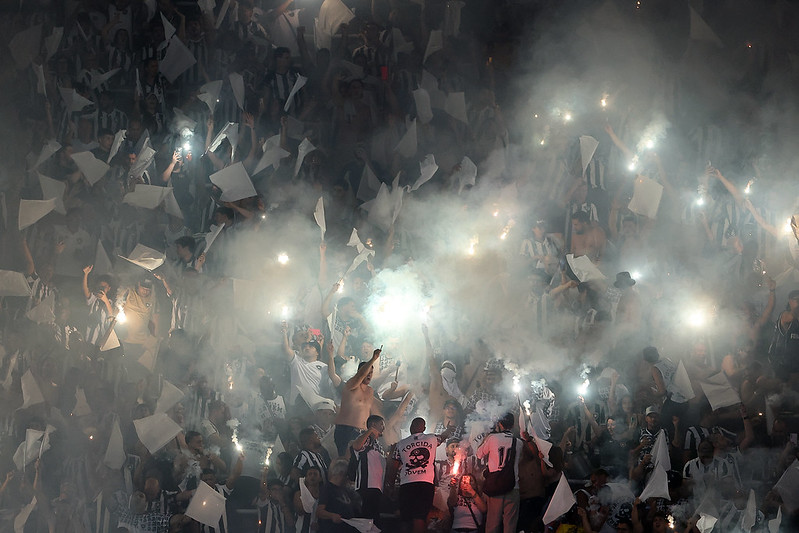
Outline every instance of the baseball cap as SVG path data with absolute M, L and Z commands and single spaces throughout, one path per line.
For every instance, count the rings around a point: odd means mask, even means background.
M 331 410 L 336 412 L 336 405 L 331 399 L 325 399 L 318 402 L 314 405 L 314 411 L 325 410 Z
M 660 411 L 658 407 L 653 405 L 648 407 L 645 412 L 645 416 L 647 416 L 651 414 L 660 414 Z

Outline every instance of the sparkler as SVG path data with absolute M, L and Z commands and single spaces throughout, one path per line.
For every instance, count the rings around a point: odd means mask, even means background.
M 116 317 L 116 322 L 122 324 L 124 324 L 127 320 L 127 319 L 126 315 L 122 306 L 119 306 L 118 311 Z
M 563 116 L 564 123 L 565 122 L 571 122 L 573 119 L 573 117 L 571 113 L 569 112 L 565 112 Z
M 520 376 L 516 374 L 513 378 L 513 382 L 512 389 L 513 387 L 513 392 L 518 395 L 521 391 Z
M 469 248 L 468 246 L 467 251 L 466 250 L 467 255 L 474 256 L 476 251 L 475 249 L 477 244 L 478 244 L 479 240 L 477 236 L 474 236 L 470 241 Z
M 343 293 L 344 287 L 344 279 L 341 279 L 339 282 L 339 288 L 337 289 L 337 293 Z
M 453 465 L 452 474 L 453 476 L 457 476 L 458 474 L 459 469 L 460 465 L 460 461 L 456 460 Z
M 289 311 L 290 311 L 288 306 L 284 305 L 281 310 L 281 316 L 283 320 L 286 320 L 287 319 L 289 315 Z
M 608 103 L 607 100 L 607 95 L 603 95 L 603 96 L 600 100 L 600 104 L 602 108 L 606 108 Z
M 635 155 L 630 162 L 627 168 L 631 171 L 635 171 L 638 165 L 638 155 Z
M 751 178 L 747 183 L 746 187 L 744 189 L 744 194 L 749 195 L 751 192 L 751 188 L 755 180 L 754 178 Z
M 272 454 L 273 448 L 271 447 L 270 446 L 267 450 L 264 463 L 267 467 L 268 466 L 270 465 L 270 458 Z
M 655 144 L 654 140 L 652 139 L 646 139 L 644 142 L 644 144 L 645 148 L 650 149 L 650 150 L 654 148 Z
M 282 252 L 277 256 L 277 261 L 282 265 L 286 265 L 289 261 L 289 257 L 286 252 Z
M 577 391 L 578 395 L 583 396 L 585 396 L 587 392 L 590 385 L 590 381 L 589 379 L 585 379 L 582 384 L 577 387 Z
M 696 199 L 695 204 L 698 206 L 703 206 L 705 205 L 705 201 L 704 197 L 701 196 Z
M 690 312 L 689 312 L 686 318 L 689 324 L 694 327 L 697 328 L 703 327 L 706 323 L 708 318 L 707 314 L 704 310 L 700 309 L 696 309 Z

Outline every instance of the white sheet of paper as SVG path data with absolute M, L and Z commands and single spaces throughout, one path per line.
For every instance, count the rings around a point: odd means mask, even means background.
M 292 105 L 293 104 L 295 95 L 305 86 L 307 82 L 307 78 L 299 74 L 289 94 L 286 102 L 284 106 L 284 112 L 288 112 Z
M 32 67 L 36 76 L 37 80 L 37 94 L 43 94 L 47 98 L 46 91 L 46 82 L 42 65 L 33 64 Z
M 42 163 L 50 158 L 54 154 L 61 149 L 61 145 L 54 140 L 48 140 L 42 148 L 42 150 L 37 158 L 36 165 L 35 163 L 34 168 L 38 168 Z
M 441 30 L 431 30 L 430 33 L 424 56 L 423 61 L 424 64 L 431 55 L 438 51 L 443 50 L 443 34 Z
M 35 378 L 32 374 L 30 370 L 27 370 L 21 379 L 21 388 L 23 396 L 23 404 L 21 408 L 24 409 L 37 404 L 44 403 L 44 398 L 42 393 Z
M 639 497 L 642 502 L 643 502 L 652 497 L 670 499 L 668 488 L 668 480 L 666 471 L 660 466 L 656 466 L 653 471 L 644 489 Z
M 147 209 L 156 209 L 172 191 L 172 187 L 164 187 L 142 184 L 137 184 L 132 192 L 126 194 L 123 199 L 123 203 Z
M 554 521 L 566 513 L 577 503 L 565 476 L 562 472 L 559 482 L 543 517 L 543 523 L 546 525 Z
M 106 163 L 110 164 L 110 163 L 113 158 L 117 154 L 120 147 L 125 138 L 127 131 L 123 129 L 116 132 L 114 138 Z
M 374 524 L 372 519 L 360 518 L 353 518 L 349 519 L 342 519 L 343 522 L 349 525 L 359 531 L 359 533 L 380 533 L 381 530 L 377 528 Z
M 35 223 L 55 209 L 56 203 L 55 198 L 45 200 L 20 200 L 18 223 L 19 231 L 30 226 Z
M 141 244 L 137 244 L 129 255 L 129 257 L 119 256 L 119 257 L 140 267 L 150 271 L 154 270 L 161 266 L 165 260 L 165 254 Z
M 174 83 L 177 78 L 196 63 L 196 59 L 192 53 L 180 39 L 175 35 L 169 41 L 164 58 L 159 63 L 159 70 L 170 83 Z
M 105 73 L 91 77 L 91 87 L 93 90 L 95 89 L 107 81 L 115 75 L 122 69 L 116 68 Z
M 355 247 L 357 252 L 360 253 L 365 249 L 365 247 L 360 239 L 358 234 L 357 229 L 353 228 L 352 232 L 347 244 L 348 247 Z
M 323 197 L 320 197 L 316 205 L 313 215 L 315 220 L 321 231 L 321 239 L 323 242 L 326 230 L 326 225 L 324 205 Z
M 354 259 L 350 266 L 343 276 L 345 278 L 351 273 L 357 269 L 360 264 L 367 260 L 375 255 L 375 251 L 367 249 L 361 245 L 362 248 L 359 251 L 358 255 Z M 357 245 L 355 249 L 358 249 Z
M 652 463 L 655 467 L 660 466 L 667 472 L 671 469 L 671 465 L 669 451 L 668 437 L 664 429 L 661 429 L 658 433 L 654 444 L 652 448 Z
M 697 529 L 699 529 L 700 533 L 709 533 L 713 530 L 718 519 L 710 515 L 702 514 L 696 524 Z
M 26 313 L 26 317 L 30 320 L 39 324 L 53 324 L 55 321 L 54 309 L 55 305 L 55 293 L 51 292 L 48 296 Z
M 781 511 L 781 507 L 778 507 L 777 516 L 773 519 L 768 521 L 768 525 L 769 533 L 778 533 L 779 531 L 782 519 Z
M 338 31 L 341 24 L 348 23 L 355 17 L 352 11 L 340 0 L 324 0 L 319 11 L 319 19 L 321 27 L 330 36 L 335 35 Z
M 107 448 L 104 456 L 103 463 L 109 468 L 113 470 L 118 470 L 125 464 L 127 457 L 123 445 L 123 439 L 118 420 L 115 419 L 110 434 Z
M 9 296 L 15 296 L 28 297 L 31 293 L 31 289 L 26 280 L 25 276 L 20 272 L 5 270 L 0 270 L 0 297 Z
M 160 14 L 164 32 L 164 40 L 169 41 L 176 32 L 176 28 L 169 22 L 162 12 Z
M 41 174 L 37 174 L 39 179 L 40 186 L 42 190 L 43 200 L 55 199 L 55 203 L 54 210 L 61 214 L 66 214 L 66 210 L 63 201 L 63 196 L 66 188 L 66 184 L 48 177 Z
M 465 94 L 462 92 L 454 92 L 447 94 L 444 108 L 446 113 L 463 123 L 468 125 L 468 119 L 466 111 Z
M 204 252 L 207 253 L 214 242 L 224 228 L 224 225 L 211 225 L 210 230 L 205 236 L 205 245 Z
M 215 29 L 219 29 L 221 25 L 224 20 L 231 3 L 231 0 L 224 0 L 221 8 L 217 18 L 215 22 Z
M 211 142 L 207 151 L 212 152 L 216 151 L 220 145 L 223 140 L 231 134 L 236 128 L 237 124 L 232 122 L 228 122 L 216 135 Z M 232 140 L 229 140 L 232 146 L 234 144 Z
M 702 389 L 711 405 L 714 411 L 721 408 L 740 404 L 741 400 L 739 395 L 731 386 L 724 372 L 720 372 L 700 382 Z
M 168 215 L 176 217 L 183 220 L 184 216 L 180 207 L 176 199 L 174 194 L 174 190 L 170 190 L 163 200 L 164 210 Z
M 584 175 L 588 166 L 595 153 L 599 143 L 596 139 L 590 136 L 583 135 L 579 137 L 580 144 L 581 158 L 583 170 L 582 171 Z
M 328 33 L 323 27 L 322 23 L 318 17 L 314 19 L 314 43 L 317 50 L 326 49 L 330 50 L 332 42 L 332 37 Z
M 628 206 L 629 210 L 652 219 L 656 218 L 664 187 L 657 182 L 647 177 L 638 175 L 635 179 L 634 186 L 634 194 Z
M 44 39 L 46 52 L 46 61 L 49 61 L 52 56 L 57 52 L 61 42 L 63 35 L 64 27 L 54 27 L 51 35 Z
M 9 49 L 14 60 L 18 68 L 22 69 L 27 67 L 33 60 L 39 52 L 39 48 L 41 40 L 41 33 L 42 27 L 40 24 L 28 28 L 19 32 L 12 37 L 8 44 Z
M 774 488 L 780 495 L 788 513 L 792 513 L 799 509 L 799 460 L 794 460 L 794 462 L 788 467 L 774 486 Z
M 695 396 L 689 377 L 682 360 L 680 360 L 673 380 L 673 384 L 677 390 L 678 393 L 688 400 L 693 399 Z
M 416 118 L 411 123 L 407 130 L 394 149 L 394 150 L 404 157 L 411 158 L 415 156 L 418 148 Z
M 750 532 L 756 521 L 757 515 L 757 509 L 756 498 L 754 490 L 750 488 L 747 504 L 741 517 L 741 529 L 746 532 Z
M 302 166 L 302 164 L 307 154 L 315 150 L 317 148 L 307 139 L 309 138 L 304 138 L 300 144 L 298 148 L 298 152 L 297 159 L 295 163 L 294 176 L 297 176 Z
M 217 103 L 222 89 L 223 81 L 221 80 L 217 80 L 206 83 L 201 87 L 197 97 L 199 99 L 207 104 L 211 113 L 214 113 L 215 107 Z
M 72 154 L 71 157 L 89 183 L 92 185 L 96 184 L 108 171 L 110 167 L 107 163 L 97 159 L 90 151 Z
M 433 116 L 431 105 L 430 95 L 425 89 L 421 88 L 413 91 L 413 96 L 416 108 L 417 117 L 422 124 L 427 124 L 432 120 Z
M 227 201 L 232 202 L 258 195 L 246 170 L 240 161 L 235 164 L 227 167 L 209 176 L 210 181 L 222 190 L 221 201 Z
M 225 511 L 225 497 L 205 483 L 199 483 L 185 513 L 185 515 L 195 520 L 200 523 L 213 528 L 219 528 L 219 523 Z
M 133 422 L 139 439 L 151 454 L 155 454 L 183 430 L 182 428 L 164 413 L 158 413 L 151 416 L 136 420 Z M 198 485 L 205 485 L 203 482 Z
M 290 153 L 279 146 L 271 147 L 264 152 L 255 169 L 253 175 L 257 174 L 268 167 L 271 166 L 277 169 L 281 160 L 291 155 Z
M 173 407 L 183 399 L 184 393 L 177 387 L 167 380 L 163 380 L 162 389 L 155 408 L 155 413 L 164 413 Z
M 410 189 L 410 191 L 415 191 L 422 185 L 430 180 L 435 174 L 438 171 L 439 167 L 436 162 L 433 154 L 428 154 L 422 162 L 420 162 L 420 175 L 414 184 Z
M 368 210 L 368 220 L 379 227 L 384 231 L 388 230 L 393 219 L 394 204 L 389 191 L 387 185 L 381 184 L 375 199 L 362 205 L 361 207 Z
M 33 496 L 30 503 L 26 504 L 14 518 L 14 533 L 24 533 L 25 526 L 32 512 L 37 504 L 37 500 L 36 496 Z
M 65 106 L 69 113 L 80 111 L 86 107 L 92 105 L 92 102 L 79 94 L 72 88 L 67 89 L 63 88 L 59 88 L 59 91 L 65 104 Z
M 361 178 L 356 196 L 356 198 L 364 202 L 373 199 L 376 195 L 380 187 L 381 182 L 377 178 L 369 165 L 365 164 L 363 169 Z
M 305 484 L 305 477 L 301 477 L 298 481 L 300 491 L 301 503 L 304 511 L 309 514 L 313 512 L 315 509 L 316 500 L 310 492 L 310 491 Z
M 101 352 L 108 351 L 117 348 L 121 346 L 120 342 L 116 333 L 113 329 L 108 336 L 108 337 L 100 349 Z
M 459 188 L 458 195 L 464 190 L 466 186 L 475 186 L 478 169 L 472 160 L 465 155 L 460 164 L 460 168 L 457 172 L 456 178 L 459 185 Z
M 571 254 L 567 254 L 566 259 L 571 269 L 578 278 L 580 282 L 585 282 L 589 281 L 606 279 L 605 275 L 595 266 L 587 256 L 580 256 L 576 258 Z
M 234 97 L 239 108 L 240 109 L 244 110 L 245 91 L 244 82 L 242 75 L 235 72 L 233 72 L 228 75 Z

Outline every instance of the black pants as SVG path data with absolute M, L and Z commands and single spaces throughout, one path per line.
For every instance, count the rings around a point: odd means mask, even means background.
M 378 489 L 373 488 L 369 489 L 362 489 L 358 491 L 362 499 L 362 508 L 361 517 L 373 519 L 374 523 L 378 524 L 380 518 L 380 514 L 382 503 L 382 491 Z

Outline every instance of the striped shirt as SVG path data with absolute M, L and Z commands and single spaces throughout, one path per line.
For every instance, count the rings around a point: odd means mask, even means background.
M 102 129 L 106 129 L 111 131 L 114 133 L 122 129 L 127 129 L 128 123 L 128 117 L 124 112 L 114 107 L 111 111 L 105 112 L 107 111 L 98 110 L 96 117 L 96 124 L 95 131 L 98 132 Z
M 285 517 L 279 504 L 269 499 L 265 500 L 257 499 L 256 504 L 258 511 L 258 533 L 283 533 L 287 531 L 286 522 Z
M 105 303 L 93 293 L 86 301 L 89 311 L 88 324 L 85 331 L 84 341 L 95 346 L 105 335 L 108 329 L 109 323 L 109 315 Z
M 293 467 L 298 469 L 301 473 L 301 477 L 305 477 L 309 468 L 312 467 L 317 467 L 321 472 L 323 481 L 327 481 L 327 473 L 328 465 L 326 460 L 320 453 L 310 450 L 301 450 L 293 462 Z
M 46 284 L 41 280 L 35 271 L 33 274 L 27 277 L 27 281 L 31 289 L 31 293 L 26 308 L 26 312 L 30 310 L 50 296 L 53 292 L 57 300 L 58 296 L 57 289 L 54 287 Z
M 384 482 L 386 461 L 384 451 L 380 443 L 371 435 L 360 450 L 351 449 L 357 461 L 357 467 L 354 487 L 356 491 L 367 489 L 377 489 L 382 491 Z

